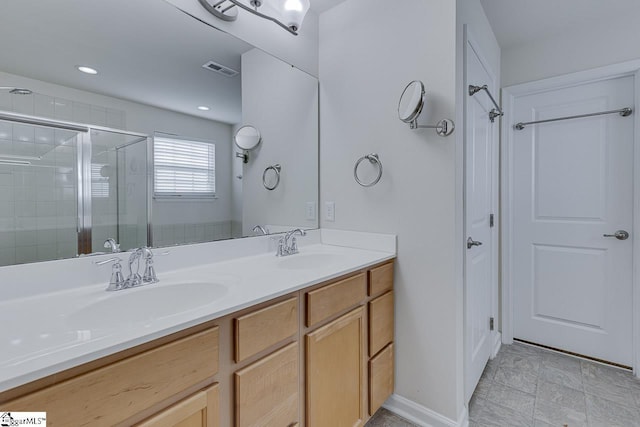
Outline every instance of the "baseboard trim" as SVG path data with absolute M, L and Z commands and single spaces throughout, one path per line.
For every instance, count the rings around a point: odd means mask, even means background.
M 493 351 L 491 357 L 492 359 L 496 357 L 501 347 L 502 343 L 502 339 L 501 334 L 500 332 L 496 332 L 494 336 L 494 342 Z
M 396 394 L 392 394 L 383 406 L 390 411 L 421 427 L 468 427 L 468 414 L 465 406 L 457 421 L 451 419 L 421 405 L 408 399 Z

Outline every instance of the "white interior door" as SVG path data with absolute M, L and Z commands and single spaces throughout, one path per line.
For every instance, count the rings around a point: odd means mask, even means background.
M 495 211 L 494 181 L 497 174 L 497 165 L 494 161 L 498 121 L 490 123 L 489 112 L 493 107 L 486 93 L 479 92 L 472 96 L 467 96 L 465 108 L 465 237 L 473 245 L 465 245 L 465 398 L 469 401 L 491 354 L 493 344 L 490 319 L 494 317 L 494 308 L 493 300 L 497 293 L 497 255 L 494 250 L 494 228 L 490 218 Z M 465 88 L 469 85 L 482 86 L 487 84 L 493 94 L 496 93 L 494 76 L 484 66 L 472 44 L 467 41 L 465 67 L 466 71 Z
M 633 237 L 633 162 L 634 120 L 615 114 L 533 125 L 513 132 L 513 294 L 514 338 L 525 340 L 625 365 L 632 366 L 632 237 L 624 240 L 603 236 L 623 229 Z M 514 118 L 517 123 L 632 107 L 634 102 L 634 78 L 630 76 L 591 83 L 519 97 L 514 100 Z

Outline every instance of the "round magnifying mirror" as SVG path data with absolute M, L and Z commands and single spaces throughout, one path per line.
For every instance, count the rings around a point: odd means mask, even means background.
M 236 133 L 234 139 L 236 146 L 242 150 L 250 151 L 256 148 L 260 144 L 261 140 L 261 135 L 259 131 L 254 126 L 247 125 L 240 128 Z
M 425 91 L 424 84 L 420 81 L 416 80 L 408 84 L 402 93 L 398 106 L 398 115 L 401 120 L 406 123 L 410 123 L 416 120 L 420 114 L 424 106 L 425 100 Z

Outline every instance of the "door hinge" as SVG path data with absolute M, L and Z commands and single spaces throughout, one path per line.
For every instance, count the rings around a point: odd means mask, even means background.
M 489 223 L 490 227 L 494 227 L 495 224 L 494 219 L 494 214 L 490 214 L 490 222 L 489 220 L 490 224 Z
M 490 323 L 489 321 L 490 331 L 492 331 L 494 330 L 494 318 L 492 317 L 490 317 Z

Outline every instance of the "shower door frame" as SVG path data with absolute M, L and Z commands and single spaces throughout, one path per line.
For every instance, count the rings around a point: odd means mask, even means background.
M 146 246 L 150 246 L 152 241 L 152 189 L 153 184 L 152 177 L 153 165 L 151 139 L 151 135 L 119 129 L 101 126 L 49 119 L 43 117 L 21 114 L 0 110 L 0 120 L 29 125 L 77 132 L 76 157 L 77 203 L 77 256 L 91 254 L 92 248 L 92 193 L 91 170 L 92 146 L 91 131 L 99 131 L 127 135 L 140 138 L 136 143 L 146 140 L 146 201 L 147 219 L 146 223 L 147 233 Z M 125 146 L 133 144 L 128 142 Z

